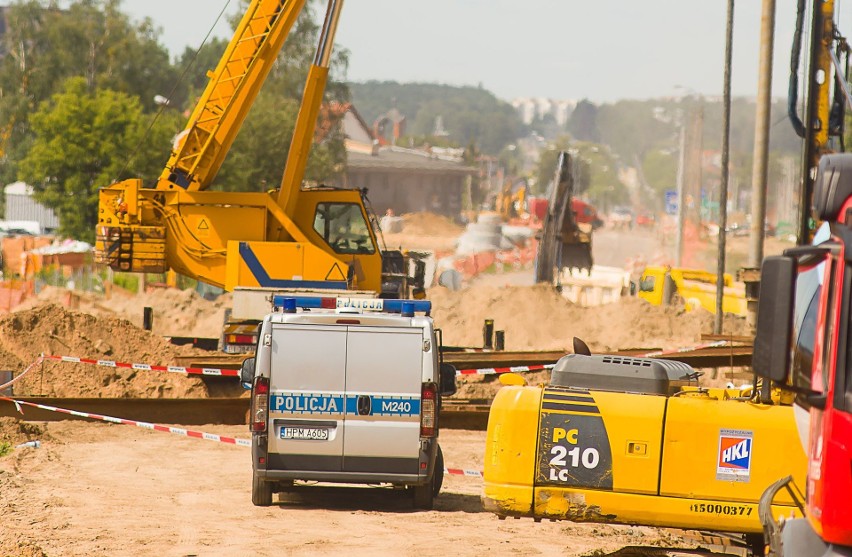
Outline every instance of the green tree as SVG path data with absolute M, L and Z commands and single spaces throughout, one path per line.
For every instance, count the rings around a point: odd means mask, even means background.
M 25 156 L 33 139 L 28 118 L 41 103 L 49 98 L 68 77 L 76 76 L 83 77 L 89 89 L 107 88 L 138 97 L 142 106 L 153 110 L 155 95 L 168 95 L 177 79 L 176 69 L 170 64 L 168 53 L 157 41 L 157 32 L 149 19 L 134 24 L 120 9 L 120 0 L 77 0 L 58 10 L 55 2 L 28 0 L 13 3 L 6 11 L 7 24 L 1 48 L 8 54 L 0 58 L 0 129 L 6 138 L 0 165 L 0 180 L 7 182 L 15 178 L 18 161 Z
M 154 180 L 162 168 L 162 147 L 169 145 L 172 123 L 162 118 L 151 130 L 146 141 L 142 141 L 149 123 L 137 98 L 105 88 L 91 91 L 84 77 L 76 77 L 65 81 L 62 91 L 40 105 L 30 120 L 34 136 L 32 147 L 20 164 L 20 177 L 34 187 L 36 200 L 57 212 L 60 220 L 60 234 L 92 242 L 97 218 L 98 190 L 118 179 L 137 177 Z
M 663 192 L 676 188 L 677 170 L 679 153 L 670 149 L 656 149 L 647 153 L 642 162 L 642 168 L 647 184 L 657 192 L 662 199 Z
M 580 101 L 572 112 L 566 124 L 566 129 L 576 140 L 598 142 L 600 137 L 600 132 L 598 128 L 598 107 L 586 99 Z
M 558 138 L 539 153 L 539 160 L 535 170 L 535 181 L 532 190 L 539 195 L 543 195 L 547 192 L 550 185 L 554 178 L 555 174 L 558 157 L 560 151 L 565 151 L 570 149 L 570 138 L 563 136 Z
M 642 160 L 649 151 L 669 142 L 675 137 L 676 127 L 672 118 L 660 117 L 655 111 L 656 101 L 620 101 L 614 104 L 600 106 L 598 118 L 598 125 L 600 132 L 600 141 L 610 146 L 613 152 L 626 161 Z
M 589 142 L 577 142 L 572 145 L 576 153 L 575 157 L 588 168 L 588 187 L 583 190 L 584 195 L 594 203 L 600 206 L 605 210 L 609 210 L 614 205 L 631 203 L 628 190 L 618 177 L 618 161 L 610 150 L 608 146 Z
M 467 145 L 472 140 L 483 153 L 496 155 L 505 147 L 526 134 L 527 130 L 514 108 L 483 88 L 470 86 L 460 87 L 436 84 L 369 81 L 365 83 L 350 83 L 353 102 L 367 122 L 371 122 L 392 108 L 397 108 L 407 119 L 406 134 L 414 136 L 433 136 L 435 129 L 436 118 L 440 117 L 452 143 L 456 145 Z
M 569 141 L 567 137 L 562 137 L 541 152 L 536 172 L 536 193 L 541 194 L 546 192 L 554 177 L 559 151 L 568 150 L 572 157 L 575 168 L 575 193 L 605 208 L 618 204 L 629 203 L 629 192 L 617 177 L 618 162 L 607 146 L 589 142 Z
M 214 37 L 196 49 L 187 47 L 177 60 L 176 65 L 184 75 L 183 80 L 186 86 L 177 90 L 169 100 L 171 106 L 181 110 L 191 110 L 199 98 L 210 80 L 206 73 L 216 69 L 229 41 L 226 39 Z

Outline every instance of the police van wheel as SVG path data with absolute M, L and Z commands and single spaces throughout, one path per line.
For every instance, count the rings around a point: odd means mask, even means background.
M 432 483 L 433 485 L 433 496 L 436 497 L 438 496 L 442 486 L 444 477 L 444 460 L 442 451 L 440 445 L 438 445 L 436 458 Z
M 268 483 L 257 477 L 253 477 L 252 490 L 252 503 L 256 506 L 270 506 L 272 503 L 272 484 Z
M 420 486 L 413 486 L 413 503 L 415 508 L 426 510 L 430 510 L 433 508 L 434 498 L 434 474 L 433 479 L 427 484 Z

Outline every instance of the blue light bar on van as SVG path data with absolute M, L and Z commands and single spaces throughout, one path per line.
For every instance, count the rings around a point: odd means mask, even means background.
M 427 314 L 431 313 L 431 302 L 427 300 L 405 300 L 399 299 L 323 297 L 295 296 L 277 295 L 273 297 L 274 310 L 282 310 L 286 312 L 295 312 L 296 308 L 309 309 L 350 309 L 362 311 L 397 313 L 408 315 L 418 312 Z

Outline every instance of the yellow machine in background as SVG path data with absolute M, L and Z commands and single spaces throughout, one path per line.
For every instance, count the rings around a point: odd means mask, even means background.
M 648 266 L 643 272 L 636 292 L 639 297 L 655 305 L 668 304 L 674 295 L 681 298 L 687 311 L 701 307 L 714 314 L 716 310 L 716 274 L 698 269 L 686 269 L 657 266 Z M 733 277 L 726 273 L 724 277 L 723 312 L 743 316 L 747 316 L 747 304 L 743 285 L 734 283 Z
M 523 184 L 513 191 L 513 185 L 511 180 L 507 180 L 503 188 L 498 194 L 495 203 L 495 209 L 501 216 L 504 222 L 508 222 L 513 218 L 522 216 L 526 212 L 527 186 Z
M 401 279 L 383 283 L 383 259 L 360 191 L 325 188 L 302 188 L 302 181 L 328 74 L 332 46 L 343 1 L 330 0 L 318 47 L 308 77 L 280 189 L 270 193 L 231 193 L 207 191 L 219 169 L 279 51 L 305 4 L 305 0 L 252 0 L 216 70 L 209 73 L 210 82 L 182 132 L 155 187 L 146 189 L 139 179 L 124 180 L 100 191 L 96 261 L 125 272 L 163 272 L 169 269 L 230 291 L 238 287 L 361 289 L 398 298 L 402 293 Z M 400 262 L 393 271 L 396 279 L 406 274 Z
M 673 527 L 749 534 L 752 544 L 763 544 L 757 503 L 765 487 L 784 475 L 792 475 L 799 481 L 805 477 L 806 459 L 800 444 L 790 399 L 763 406 L 751 401 L 751 389 L 698 389 L 695 370 L 681 362 L 614 356 L 592 356 L 573 354 L 562 358 L 554 369 L 550 385 L 544 387 L 506 386 L 499 391 L 491 406 L 484 459 L 484 507 L 498 515 Z M 776 514 L 790 516 L 799 513 L 791 499 L 777 499 Z

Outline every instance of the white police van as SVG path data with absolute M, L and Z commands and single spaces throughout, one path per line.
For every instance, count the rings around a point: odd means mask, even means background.
M 252 389 L 250 421 L 253 471 L 252 502 L 259 506 L 271 505 L 273 492 L 288 491 L 296 480 L 328 482 L 382 484 L 409 488 L 417 508 L 430 508 L 442 485 L 444 465 L 438 441 L 438 412 L 442 395 L 454 394 L 456 369 L 440 360 L 440 341 L 429 315 L 431 303 L 427 301 L 274 296 L 275 312 L 265 317 L 260 327 L 256 357 L 245 360 L 240 377 L 246 387 Z

